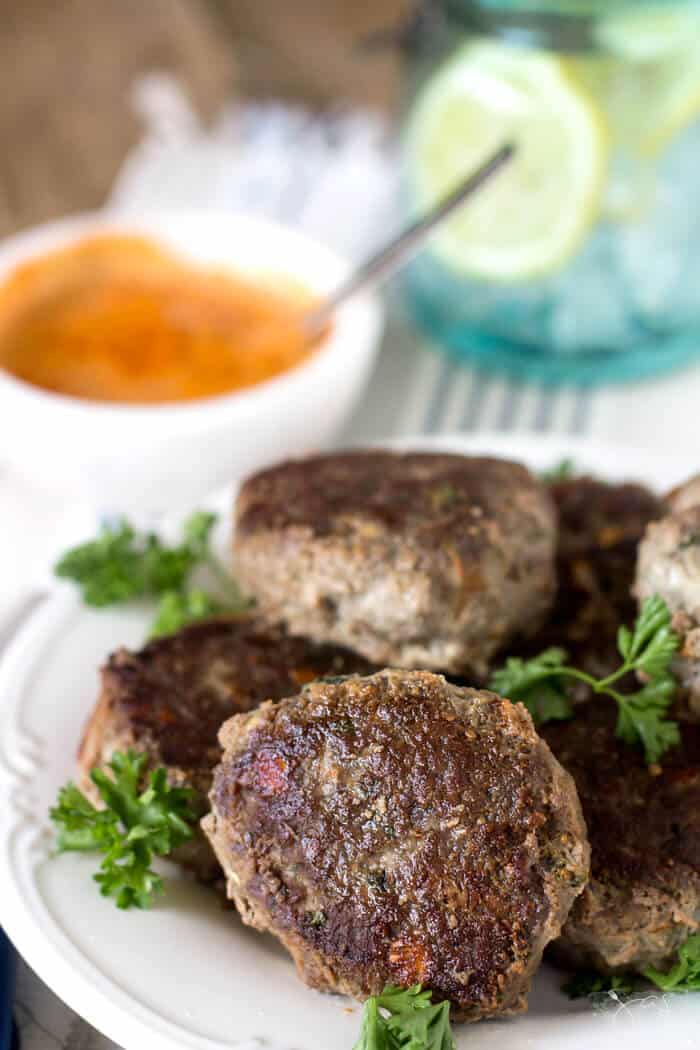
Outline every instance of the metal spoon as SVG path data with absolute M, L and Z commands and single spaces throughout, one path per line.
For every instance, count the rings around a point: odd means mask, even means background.
M 501 147 L 485 162 L 467 177 L 432 209 L 413 223 L 363 264 L 335 290 L 303 317 L 304 327 L 310 337 L 316 335 L 329 321 L 336 310 L 347 300 L 357 292 L 379 284 L 407 262 L 422 246 L 428 235 L 432 232 L 511 159 L 515 151 L 514 145 L 509 143 Z

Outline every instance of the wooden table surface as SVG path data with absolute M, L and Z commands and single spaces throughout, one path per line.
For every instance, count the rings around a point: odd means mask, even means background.
M 100 206 L 128 149 L 138 140 L 140 130 L 130 102 L 130 87 L 144 72 L 166 70 L 178 75 L 203 119 L 210 119 L 224 100 L 239 95 L 294 97 L 316 106 L 346 99 L 383 107 L 391 104 L 397 81 L 397 61 L 391 53 L 367 55 L 357 44 L 368 33 L 396 22 L 407 5 L 400 0 L 208 0 L 0 0 L 0 236 L 59 215 Z

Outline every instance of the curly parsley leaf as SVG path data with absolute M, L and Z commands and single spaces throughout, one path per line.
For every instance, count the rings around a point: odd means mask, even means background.
M 117 815 L 109 810 L 98 810 L 73 783 L 68 782 L 59 792 L 57 805 L 49 812 L 57 833 L 58 852 L 71 851 L 109 850 L 117 833 Z
M 648 763 L 658 763 L 665 753 L 680 742 L 679 724 L 666 718 L 669 705 L 676 689 L 676 681 L 670 676 L 665 676 L 658 681 L 649 683 L 637 692 L 618 699 L 618 717 L 615 735 L 632 745 L 641 743 Z
M 678 647 L 679 639 L 671 629 L 671 616 L 665 601 L 657 595 L 647 599 L 644 603 L 632 631 L 624 626 L 619 628 L 617 641 L 618 649 L 623 660 L 630 668 L 644 673 L 653 679 L 667 672 L 672 658 Z
M 367 1000 L 364 1007 L 361 1034 L 352 1050 L 456 1050 L 449 1020 L 450 1006 L 448 1002 L 433 1004 L 430 991 L 423 991 L 421 985 L 417 984 L 406 989 L 388 985 L 382 993 Z
M 175 631 L 187 623 L 221 613 L 240 613 L 251 604 L 212 552 L 210 542 L 217 515 L 198 510 L 184 522 L 182 541 L 170 547 L 153 533 L 139 533 L 125 520 L 105 525 L 97 538 L 68 551 L 54 567 L 58 577 L 72 580 L 79 586 L 86 604 L 101 607 L 143 598 L 160 598 L 152 635 L 158 636 Z M 206 567 L 215 582 L 216 595 L 189 584 L 191 574 L 199 567 Z
M 104 526 L 97 539 L 80 545 L 65 553 L 55 566 L 55 575 L 75 581 L 82 589 L 83 600 L 89 605 L 102 606 L 130 600 L 143 594 L 146 585 L 143 576 L 143 553 L 135 548 L 136 533 L 124 520 L 114 525 Z
M 561 990 L 572 1000 L 584 998 L 595 999 L 609 997 L 619 999 L 624 999 L 635 993 L 639 987 L 638 978 L 633 974 L 621 974 L 609 976 L 604 976 L 594 972 L 583 971 L 575 974 L 570 980 L 563 984 Z
M 154 638 L 172 634 L 187 624 L 220 614 L 225 610 L 223 604 L 206 592 L 198 589 L 193 589 L 184 592 L 168 591 L 159 600 L 156 611 L 156 615 L 152 624 L 149 637 Z
M 617 735 L 627 743 L 642 745 L 647 763 L 655 763 L 680 740 L 678 724 L 666 717 L 677 686 L 670 670 L 671 661 L 680 641 L 671 628 L 671 615 L 664 601 L 656 595 L 645 601 L 632 629 L 622 626 L 618 633 L 618 647 L 621 659 L 620 667 L 610 675 L 599 679 L 566 664 L 567 654 L 563 649 L 553 647 L 529 660 L 510 658 L 501 669 L 494 672 L 489 683 L 491 688 L 512 700 L 524 702 L 537 724 L 571 716 L 572 709 L 566 697 L 566 679 L 585 682 L 595 693 L 611 697 L 618 705 Z M 648 681 L 634 693 L 621 693 L 613 686 L 630 671 L 640 674 Z
M 658 987 L 665 992 L 687 992 L 700 990 L 700 934 L 693 934 L 679 947 L 677 955 L 677 962 L 666 974 L 650 967 L 644 971 L 644 976 Z
M 523 703 L 530 712 L 536 724 L 556 720 L 565 720 L 572 716 L 572 706 L 558 677 L 552 677 L 553 672 L 557 673 L 564 664 L 567 655 L 564 649 L 553 647 L 544 651 L 536 657 L 526 661 L 519 658 L 509 658 L 503 668 L 493 672 L 489 685 L 494 691 L 513 700 Z
M 95 851 L 103 854 L 100 870 L 94 877 L 103 895 L 114 898 L 119 908 L 150 907 L 154 895 L 163 891 L 162 878 L 150 868 L 154 857 L 166 856 L 192 836 L 196 816 L 191 806 L 192 792 L 188 789 L 169 786 L 165 768 L 158 768 L 148 775 L 146 789 L 139 790 L 146 776 L 147 755 L 130 751 L 114 753 L 108 765 L 111 774 L 96 768 L 90 773 L 105 808 L 99 809 L 71 782 L 59 791 L 57 805 L 49 811 L 56 831 L 58 851 Z
M 541 479 L 546 483 L 552 483 L 571 479 L 575 475 L 576 471 L 575 464 L 572 458 L 566 457 L 561 460 L 552 467 L 541 474 Z
M 56 576 L 74 581 L 81 587 L 83 598 L 87 605 L 104 606 L 144 597 L 152 597 L 183 586 L 195 565 L 203 559 L 202 547 L 207 541 L 215 520 L 211 515 L 202 516 L 199 512 L 186 522 L 184 528 L 185 540 L 177 546 L 167 546 L 153 533 L 139 533 L 125 520 L 105 524 L 96 539 L 77 546 L 63 555 L 55 567 Z
M 185 544 L 188 550 L 200 561 L 207 556 L 212 531 L 219 517 L 214 512 L 196 511 L 184 522 L 183 531 Z
M 353 1050 L 395 1050 L 396 1044 L 392 1034 L 386 1025 L 386 1021 L 380 1013 L 377 998 L 373 997 L 366 1001 L 363 1012 L 361 1033 L 359 1039 L 354 1045 Z
M 700 933 L 690 935 L 678 949 L 675 963 L 668 971 L 664 972 L 648 966 L 643 972 L 642 976 L 666 993 L 679 993 L 700 991 Z M 642 989 L 641 977 L 633 973 L 625 973 L 612 976 L 603 976 L 594 972 L 583 971 L 575 974 L 570 980 L 563 985 L 561 990 L 572 999 L 589 998 L 594 1000 L 610 997 L 621 999 L 628 997 Z

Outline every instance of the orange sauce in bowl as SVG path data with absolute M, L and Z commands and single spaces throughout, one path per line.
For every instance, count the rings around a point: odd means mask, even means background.
M 250 387 L 295 367 L 314 351 L 300 324 L 303 310 L 312 301 L 310 294 L 288 280 L 255 283 L 223 271 L 194 267 L 149 239 L 124 235 L 93 236 L 20 266 L 0 288 L 0 368 L 33 385 L 65 395 L 103 402 L 163 403 L 210 397 Z

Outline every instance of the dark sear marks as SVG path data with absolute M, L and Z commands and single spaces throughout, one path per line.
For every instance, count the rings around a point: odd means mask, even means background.
M 641 753 L 615 737 L 615 714 L 605 702 L 594 701 L 579 708 L 573 722 L 548 724 L 540 730 L 558 759 L 575 778 L 591 845 L 591 879 L 573 907 L 555 948 L 558 958 L 575 966 L 592 967 L 604 973 L 642 970 L 649 965 L 665 970 L 679 946 L 700 924 L 700 726 L 683 725 L 681 746 L 666 753 L 662 766 L 648 768 Z
M 275 934 L 291 953 L 303 978 L 314 987 L 366 997 L 386 985 L 422 983 L 453 1003 L 453 1017 L 470 1019 L 525 1010 L 530 981 L 546 944 L 555 937 L 587 875 L 588 846 L 574 785 L 536 734 L 525 710 L 486 692 L 459 688 L 428 672 L 385 671 L 369 677 L 311 684 L 301 695 L 230 720 L 220 732 L 224 758 L 216 771 L 211 796 L 212 813 L 202 822 L 228 878 L 228 891 L 246 922 Z
M 111 655 L 102 671 L 102 692 L 85 730 L 78 757 L 84 791 L 95 796 L 88 771 L 107 762 L 115 750 L 133 749 L 149 753 L 149 767 L 166 766 L 171 784 L 193 788 L 199 813 L 205 813 L 213 769 L 221 755 L 217 735 L 222 723 L 234 713 L 248 711 L 263 701 L 295 694 L 305 683 L 320 675 L 367 671 L 368 666 L 362 659 L 342 650 L 324 647 L 274 631 L 265 630 L 252 618 L 242 617 L 214 620 L 189 626 L 171 636 L 153 641 L 137 652 L 121 649 Z M 220 876 L 220 870 L 205 839 L 201 835 L 185 844 L 173 858 L 195 869 L 204 880 Z
M 238 501 L 234 549 L 237 573 L 244 588 L 255 594 L 262 617 L 320 641 L 346 645 L 380 665 L 436 668 L 449 672 L 484 676 L 491 657 L 518 633 L 530 634 L 540 626 L 551 604 L 555 586 L 554 567 L 555 525 L 553 507 L 547 489 L 522 466 L 502 460 L 435 453 L 396 453 L 378 450 L 340 453 L 284 463 L 252 477 L 243 486 Z

